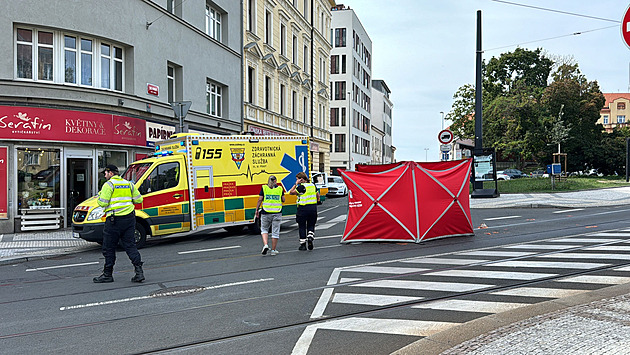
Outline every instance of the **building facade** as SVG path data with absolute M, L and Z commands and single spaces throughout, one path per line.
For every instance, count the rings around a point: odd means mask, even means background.
M 371 87 L 372 83 L 371 76 L 372 43 L 370 38 L 353 10 L 343 5 L 337 5 L 332 12 L 332 24 L 331 28 L 333 43 L 330 60 L 331 64 L 330 87 L 330 127 L 332 135 L 331 169 L 333 173 L 340 168 L 354 170 L 355 164 L 368 164 L 372 161 L 371 150 Z
M 371 123 L 372 127 L 371 131 L 372 141 L 372 164 L 387 164 L 395 162 L 394 155 L 395 148 L 392 145 L 392 114 L 393 104 L 390 98 L 391 92 L 384 80 L 372 80 L 371 94 L 372 102 Z
M 597 122 L 597 124 L 602 124 L 605 131 L 609 133 L 613 131 L 615 128 L 628 127 L 628 119 L 630 119 L 630 93 L 603 93 L 606 100 L 604 107 L 600 111 L 600 118 Z
M 85 0 L 78 6 L 75 0 L 22 0 L 3 3 L 0 25 L 4 34 L 0 39 L 0 48 L 5 57 L 0 66 L 0 194 L 0 233 L 69 227 L 74 206 L 96 193 L 104 181 L 100 171 L 106 164 L 114 164 L 122 170 L 131 162 L 152 152 L 156 142 L 179 130 L 225 135 L 241 133 L 242 127 L 242 6 L 239 0 L 125 0 L 103 1 Z M 192 102 L 185 118 L 175 119 L 171 102 Z
M 311 171 L 327 172 L 330 166 L 330 132 L 328 124 L 329 100 L 328 76 L 329 77 L 328 64 L 331 46 L 326 36 L 329 31 L 331 20 L 330 8 L 335 4 L 334 0 L 245 0 L 243 21 L 244 35 L 244 83 L 243 87 L 244 107 L 244 132 L 256 135 L 305 135 L 310 137 Z

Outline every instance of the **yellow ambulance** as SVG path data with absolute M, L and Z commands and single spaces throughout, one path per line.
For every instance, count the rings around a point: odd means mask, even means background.
M 143 196 L 143 202 L 136 205 L 136 226 L 135 235 L 136 243 L 140 248 L 145 244 L 147 237 L 158 237 L 183 235 L 208 229 L 221 227 L 231 231 L 238 231 L 248 224 L 252 231 L 259 231 L 255 219 L 255 209 L 262 185 L 267 183 L 270 175 L 274 175 L 285 189 L 286 201 L 283 205 L 282 215 L 295 215 L 297 209 L 296 196 L 288 195 L 288 190 L 295 182 L 295 175 L 299 172 L 309 173 L 309 137 L 297 136 L 220 136 L 184 133 L 172 135 L 170 139 L 161 142 L 153 155 L 130 164 L 121 177 L 134 183 Z M 102 244 L 102 233 L 105 221 L 104 209 L 98 206 L 95 195 L 78 205 L 73 212 L 73 236 Z M 325 199 L 327 191 L 320 191 L 321 200 Z

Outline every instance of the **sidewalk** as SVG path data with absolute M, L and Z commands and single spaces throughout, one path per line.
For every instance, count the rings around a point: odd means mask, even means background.
M 43 231 L 26 233 L 4 234 L 0 234 L 0 265 L 14 263 L 77 252 L 93 249 L 100 249 L 99 244 L 88 242 L 82 239 L 73 238 L 71 229 L 63 229 L 65 230 Z

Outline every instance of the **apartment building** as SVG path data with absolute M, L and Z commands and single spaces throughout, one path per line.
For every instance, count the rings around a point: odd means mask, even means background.
M 106 1 L 84 0 L 22 0 L 3 2 L 0 24 L 3 35 L 0 39 L 0 49 L 5 58 L 0 65 L 0 233 L 69 227 L 74 206 L 96 193 L 103 182 L 101 171 L 107 164 L 114 164 L 122 171 L 129 163 L 153 152 L 156 142 L 179 130 L 225 135 L 241 133 L 242 127 L 242 8 L 240 0 L 118 0 Z M 192 102 L 182 123 L 175 119 L 171 102 Z
M 387 164 L 395 162 L 394 153 L 396 148 L 392 146 L 392 114 L 393 104 L 390 98 L 391 92 L 385 81 L 380 80 L 372 80 L 371 97 L 372 101 L 371 124 L 372 149 L 371 160 L 371 164 Z
M 612 132 L 615 128 L 628 127 L 628 119 L 630 119 L 630 93 L 603 93 L 606 100 L 604 107 L 600 111 L 600 118 L 597 122 L 597 124 L 602 124 L 606 132 Z
M 371 114 L 372 109 L 371 100 L 371 76 L 372 42 L 354 11 L 345 5 L 339 5 L 333 8 L 331 31 L 333 47 L 330 58 L 331 65 L 330 86 L 330 128 L 332 135 L 331 169 L 333 173 L 340 168 L 354 170 L 355 164 L 370 163 L 372 159 Z
M 328 172 L 330 165 L 330 132 L 328 124 L 329 100 L 329 75 L 328 64 L 331 46 L 327 36 L 331 23 L 331 7 L 335 5 L 334 0 L 245 0 L 243 21 L 244 35 L 244 83 L 243 87 L 244 107 L 244 131 L 256 135 L 305 135 L 310 137 L 311 171 Z

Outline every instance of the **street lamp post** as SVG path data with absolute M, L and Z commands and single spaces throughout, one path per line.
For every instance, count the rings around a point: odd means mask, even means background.
M 428 162 L 428 154 L 429 148 L 424 148 L 425 152 L 425 162 Z
M 440 112 L 441 116 L 442 130 L 444 130 L 444 112 L 442 111 Z

